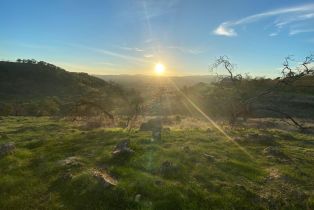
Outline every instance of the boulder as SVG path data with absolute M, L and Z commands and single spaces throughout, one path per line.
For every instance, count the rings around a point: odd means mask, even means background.
M 111 153 L 115 156 L 124 155 L 128 155 L 133 153 L 135 151 L 133 150 L 129 147 L 130 143 L 130 140 L 129 139 L 125 139 L 123 140 L 116 145 L 113 152 Z
M 0 157 L 2 157 L 8 155 L 8 154 L 12 154 L 13 152 L 16 148 L 14 143 L 12 142 L 8 142 L 10 143 L 1 144 L 0 147 Z

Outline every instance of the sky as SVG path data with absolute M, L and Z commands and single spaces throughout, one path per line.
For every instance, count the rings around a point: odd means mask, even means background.
M 279 75 L 283 60 L 286 56 L 293 55 L 297 62 L 314 51 L 314 1 L 290 0 L 228 0 L 96 0 L 0 0 L 0 60 L 14 60 L 18 58 L 42 60 L 62 67 L 69 71 L 84 72 L 92 74 L 151 74 L 155 64 L 159 62 L 165 64 L 168 75 L 202 75 L 211 74 L 209 67 L 218 56 L 227 55 L 236 66 L 235 72 L 248 73 L 253 76 L 262 76 L 271 77 Z

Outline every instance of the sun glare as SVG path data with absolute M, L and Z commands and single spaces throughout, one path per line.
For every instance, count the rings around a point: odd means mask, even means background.
M 155 74 L 158 75 L 163 75 L 163 74 L 165 70 L 165 66 L 161 63 L 159 63 L 155 65 Z

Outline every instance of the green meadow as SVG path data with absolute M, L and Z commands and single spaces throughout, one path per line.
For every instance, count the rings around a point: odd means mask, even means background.
M 184 129 L 176 125 L 162 131 L 160 140 L 152 139 L 152 132 L 135 129 L 129 130 L 118 128 L 101 128 L 87 129 L 83 126 L 70 120 L 45 117 L 0 117 L 0 144 L 13 143 L 15 148 L 11 152 L 0 156 L 0 209 L 292 209 L 309 210 L 314 208 L 314 135 L 291 130 L 285 130 L 275 127 L 266 129 L 251 126 L 247 128 L 240 126 L 231 128 L 227 125 L 220 125 L 226 136 L 213 127 Z M 112 154 L 116 145 L 124 139 L 130 139 L 131 154 L 117 157 Z M 95 171 L 102 173 L 114 180 L 115 184 L 105 184 L 103 180 L 95 176 Z

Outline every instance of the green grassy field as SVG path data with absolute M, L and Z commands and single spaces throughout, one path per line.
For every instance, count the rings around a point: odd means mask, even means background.
M 13 153 L 0 157 L 0 209 L 304 209 L 314 209 L 314 134 L 304 134 L 296 132 L 279 130 L 274 128 L 265 130 L 254 128 L 246 129 L 239 127 L 231 129 L 226 126 L 224 129 L 228 135 L 235 139 L 233 143 L 216 130 L 186 129 L 173 129 L 163 132 L 161 141 L 152 141 L 150 132 L 133 131 L 129 133 L 119 128 L 85 130 L 70 121 L 45 118 L 8 117 L 0 119 L 0 144 L 14 142 L 16 148 Z M 130 138 L 133 155 L 117 158 L 111 155 L 116 144 L 126 138 Z M 117 185 L 105 187 L 93 174 L 94 170 L 105 171 L 117 180 Z M 164 171 L 165 161 L 170 166 Z

